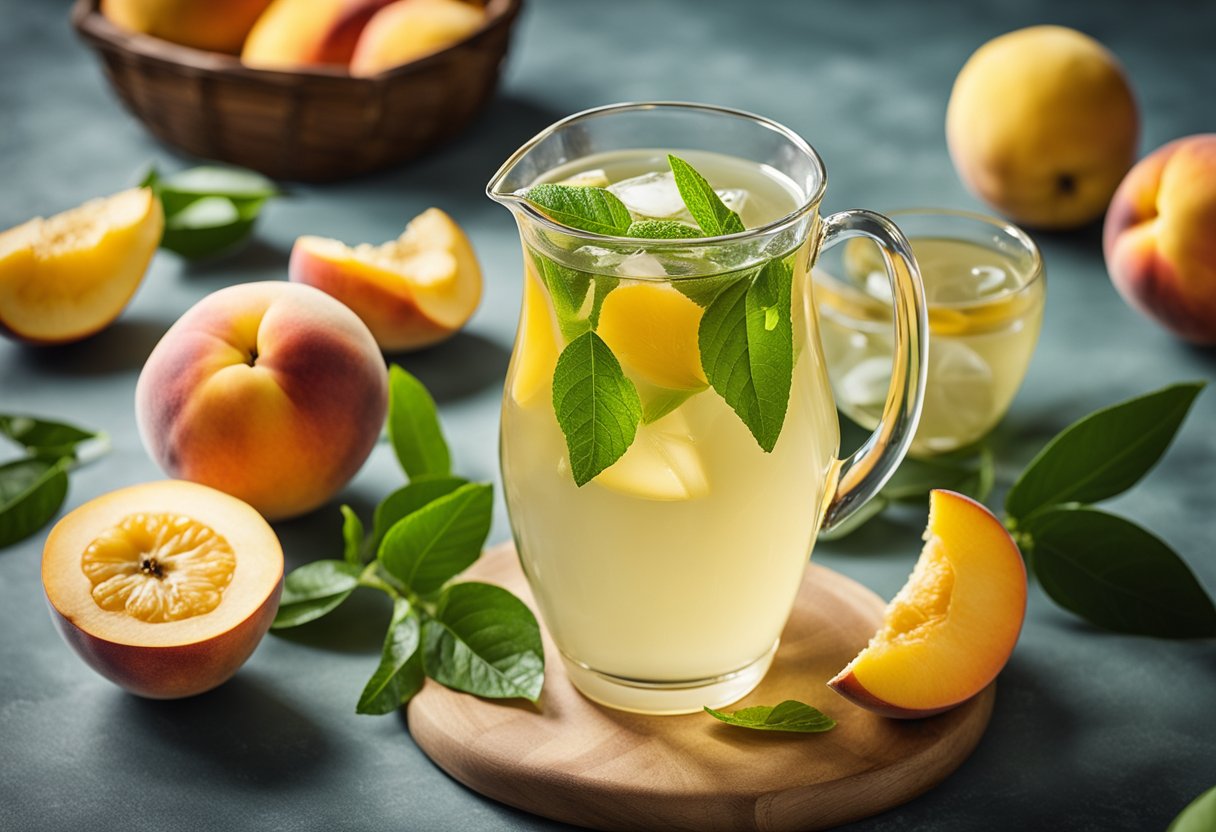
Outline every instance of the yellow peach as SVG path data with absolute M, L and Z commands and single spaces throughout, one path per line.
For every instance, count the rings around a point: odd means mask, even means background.
M 104 16 L 122 28 L 151 35 L 179 44 L 205 50 L 236 54 L 256 21 L 272 0 L 102 0 L 101 9 Z
M 360 36 L 350 62 L 350 72 L 357 76 L 370 76 L 444 48 L 472 34 L 485 23 L 485 13 L 481 7 L 459 0 L 398 0 L 376 12 Z
M 1114 56 L 1093 38 L 1061 26 L 1035 26 L 1003 35 L 985 44 L 970 57 L 956 79 L 948 104 L 946 130 L 950 154 L 961 180 L 974 194 L 1014 221 L 1031 227 L 1063 229 L 1079 226 L 1102 216 L 1119 181 L 1135 159 L 1138 133 L 1138 112 L 1128 81 Z
M 289 265 L 289 280 L 321 289 L 349 306 L 369 327 L 381 349 L 390 352 L 416 349 L 434 344 L 451 336 L 470 319 L 479 302 L 482 290 L 481 272 L 469 240 L 457 224 L 445 213 L 433 207 L 414 218 L 398 239 L 379 246 L 362 244 L 352 248 L 337 240 L 308 236 L 299 238 L 293 247 Z
M 377 441 L 387 409 L 387 370 L 372 335 L 352 311 L 320 290 L 285 282 L 262 282 L 236 285 L 211 294 L 186 312 L 167 332 L 151 354 L 140 375 L 136 391 L 136 417 L 146 449 L 170 476 L 210 485 L 249 503 L 270 520 L 303 514 L 327 501 L 357 472 Z
M 350 61 L 361 33 L 372 16 L 391 0 L 274 0 L 254 25 L 245 41 L 241 54 L 241 62 L 256 68 L 285 70 L 318 65 L 346 66 Z
M 161 205 L 149 188 L 137 188 L 90 202 L 47 219 L 36 218 L 0 234 L 0 332 L 33 343 L 56 344 L 79 340 L 100 331 L 119 316 L 139 286 L 161 238 L 164 222 Z
M 1143 159 L 1130 171 L 1114 196 L 1104 226 L 1104 251 L 1109 274 L 1120 294 L 1132 305 L 1180 337 L 1197 344 L 1216 345 L 1216 134 L 1201 134 L 1173 141 Z

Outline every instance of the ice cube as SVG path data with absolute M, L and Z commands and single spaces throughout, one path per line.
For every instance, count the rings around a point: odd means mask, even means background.
M 674 179 L 674 175 L 670 171 L 652 172 L 618 182 L 607 188 L 618 197 L 635 217 L 657 219 L 670 219 L 685 211 L 685 207 Z
M 654 255 L 641 252 L 627 256 L 619 262 L 616 268 L 616 272 L 623 277 L 635 277 L 639 278 L 652 277 L 666 277 L 667 273 L 663 265 Z
M 717 190 L 716 192 L 726 206 L 733 211 L 741 214 L 747 202 L 750 193 L 744 189 L 734 188 L 732 189 Z

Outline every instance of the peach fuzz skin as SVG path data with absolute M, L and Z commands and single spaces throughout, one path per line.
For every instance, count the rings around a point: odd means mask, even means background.
M 1114 196 L 1105 221 L 1103 243 L 1107 267 L 1115 287 L 1129 304 L 1178 336 L 1197 345 L 1216 345 L 1216 133 L 1196 135 L 1172 141 L 1143 159 L 1129 172 Z
M 364 27 L 376 12 L 392 0 L 275 0 L 252 27 L 241 53 L 241 60 L 249 66 L 268 69 L 289 69 L 311 65 L 348 65 Z
M 300 515 L 324 503 L 357 472 L 377 441 L 387 408 L 387 369 L 370 331 L 347 307 L 317 289 L 284 282 L 262 282 L 228 287 L 205 298 L 174 324 L 153 351 L 140 376 L 136 393 L 136 413 L 145 448 L 170 476 L 206 484 L 244 500 L 270 520 Z

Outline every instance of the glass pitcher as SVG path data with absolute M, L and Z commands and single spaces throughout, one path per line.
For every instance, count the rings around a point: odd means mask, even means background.
M 826 179 L 822 161 L 804 139 L 777 123 L 746 113 L 702 104 L 616 104 L 586 111 L 554 124 L 521 147 L 494 176 L 486 193 L 513 211 L 524 248 L 524 304 L 506 381 L 501 427 L 501 459 L 505 496 L 521 564 L 572 682 L 590 699 L 618 709 L 655 714 L 687 713 L 735 702 L 758 684 L 772 660 L 818 532 L 840 524 L 879 490 L 900 462 L 915 432 L 923 395 L 926 360 L 926 312 L 917 267 L 906 239 L 886 217 L 867 211 L 845 211 L 819 218 Z M 864 446 L 839 460 L 839 427 L 819 336 L 809 273 L 819 250 L 861 235 L 881 249 L 894 296 L 894 369 L 881 421 Z M 636 219 L 693 224 L 669 172 L 669 152 L 692 164 L 747 226 L 742 232 L 688 239 L 642 239 L 597 234 L 560 225 L 521 194 L 540 183 L 611 187 Z

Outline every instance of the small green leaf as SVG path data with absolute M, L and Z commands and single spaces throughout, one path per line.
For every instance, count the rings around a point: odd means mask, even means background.
M 706 707 L 705 712 L 726 724 L 755 730 L 803 733 L 815 733 L 827 731 L 835 727 L 836 723 L 833 719 L 811 706 L 796 700 L 786 700 L 775 706 L 757 706 L 740 709 L 729 714 Z
M 1167 832 L 1211 832 L 1216 829 L 1216 786 L 1204 792 L 1187 806 L 1174 820 L 1168 827 Z
M 559 356 L 555 369 L 552 388 L 554 413 L 566 439 L 572 474 L 578 486 L 584 485 L 622 456 L 633 442 L 638 424 L 642 417 L 642 408 L 636 389 L 605 342 L 595 332 L 589 331 L 569 343 Z
M 188 259 L 196 259 L 221 253 L 239 244 L 251 234 L 262 205 L 261 200 L 238 204 L 223 196 L 205 196 L 193 199 L 187 204 L 182 205 L 178 211 L 167 215 L 160 246 Z
M 643 401 L 643 412 L 642 421 L 646 424 L 652 423 L 671 413 L 691 397 L 704 390 L 704 386 L 699 388 L 678 390 L 665 388 L 658 388 L 656 392 L 646 397 Z
M 407 599 L 397 598 L 394 604 L 394 611 L 384 643 L 380 663 L 361 694 L 356 710 L 357 714 L 376 715 L 390 713 L 409 701 L 421 688 L 425 679 L 420 649 L 421 623 Z
M 1038 511 L 1018 525 L 1018 531 L 1031 536 L 1033 568 L 1044 590 L 1056 603 L 1102 628 L 1125 633 L 1173 638 L 1216 637 L 1216 608 L 1185 562 L 1163 541 L 1129 520 L 1096 509 L 1077 506 L 1056 506 Z
M 586 309 L 587 296 L 593 282 L 593 275 L 560 264 L 533 251 L 532 256 L 538 273 L 550 297 L 562 335 L 568 340 L 572 340 L 593 327 L 592 310 L 597 314 L 603 298 L 592 299 L 592 309 Z
M 359 584 L 360 567 L 344 561 L 332 560 L 322 560 L 306 564 L 294 570 L 286 576 L 279 610 L 272 625 L 272 629 L 283 629 L 300 625 L 326 615 L 342 603 Z
M 373 531 L 368 543 L 368 550 L 374 554 L 378 551 L 383 537 L 394 524 L 426 505 L 466 484 L 467 480 L 459 477 L 447 476 L 423 475 L 413 479 L 409 484 L 389 494 L 375 509 L 373 524 Z
M 490 529 L 493 508 L 492 485 L 484 483 L 471 483 L 460 487 L 415 511 L 393 525 L 384 536 L 378 554 L 380 561 L 389 572 L 415 593 L 428 595 L 440 589 L 446 581 L 463 571 L 476 561 Z
M 780 434 L 788 406 L 792 377 L 793 360 L 791 306 L 792 269 L 779 259 L 764 265 L 753 281 L 739 280 L 718 295 L 702 315 L 698 338 L 703 368 L 710 383 L 739 416 L 764 451 L 771 452 Z M 765 325 L 769 309 L 776 309 L 780 320 L 771 330 Z
M 84 429 L 65 423 L 22 415 L 0 414 L 0 433 L 32 453 L 45 458 L 75 457 L 80 445 L 94 441 L 105 442 L 105 434 Z
M 451 471 L 450 453 L 442 432 L 434 400 L 421 382 L 406 370 L 395 364 L 390 367 L 390 392 L 388 414 L 388 434 L 396 455 L 405 473 L 411 478 L 424 475 L 448 476 Z
M 1066 503 L 1093 503 L 1118 495 L 1136 483 L 1152 468 L 1168 447 L 1204 383 L 1193 382 L 1173 385 L 1095 412 L 1074 423 L 1051 440 L 1030 463 L 1008 493 L 1005 502 L 1007 514 L 1019 521 L 1046 507 Z
M 68 482 L 67 472 L 71 459 L 27 458 L 0 465 L 0 548 L 4 548 L 30 536 L 52 519 L 61 507 L 67 494 Z
M 439 598 L 434 617 L 423 623 L 423 654 L 427 675 L 450 688 L 489 698 L 524 698 L 535 702 L 539 697 L 544 679 L 544 655 L 539 628 L 531 610 L 507 590 L 489 584 L 471 582 L 455 584 L 447 588 Z
M 622 236 L 630 226 L 632 219 L 627 208 L 615 194 L 598 187 L 543 184 L 528 189 L 523 195 L 525 199 L 539 207 L 546 215 L 562 225 L 606 236 Z
M 659 220 L 642 220 L 632 222 L 626 230 L 625 236 L 636 238 L 651 239 L 695 239 L 703 236 L 699 229 L 677 221 Z
M 943 489 L 960 492 L 982 502 L 989 496 L 994 481 L 994 460 L 990 450 L 984 446 L 978 452 L 959 456 L 947 455 L 924 459 L 906 458 L 882 490 L 881 495 L 890 501 L 919 503 L 928 501 L 930 490 Z
M 668 155 L 668 162 L 675 178 L 675 182 L 686 207 L 703 232 L 710 236 L 719 236 L 742 232 L 746 230 L 738 214 L 728 208 L 703 176 L 699 173 L 687 162 L 674 155 Z
M 672 281 L 672 286 L 701 307 L 707 308 L 726 290 L 741 280 L 750 280 L 758 273 L 758 269 L 752 268 L 747 270 L 731 272 L 704 277 L 680 278 Z
M 221 196 L 237 199 L 251 200 L 256 199 L 262 200 L 279 195 L 280 191 L 273 181 L 251 170 L 231 167 L 200 166 L 157 178 L 156 184 L 161 190 L 177 194 L 203 196 Z
M 364 539 L 364 530 L 362 522 L 358 516 L 350 506 L 345 504 L 340 507 L 343 519 L 344 561 L 349 564 L 361 566 L 363 562 L 362 555 L 362 550 Z

